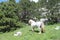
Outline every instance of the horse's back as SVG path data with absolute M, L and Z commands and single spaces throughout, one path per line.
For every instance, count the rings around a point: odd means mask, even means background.
M 37 27 L 38 26 L 41 26 L 42 22 L 38 21 L 40 22 L 36 22 Z

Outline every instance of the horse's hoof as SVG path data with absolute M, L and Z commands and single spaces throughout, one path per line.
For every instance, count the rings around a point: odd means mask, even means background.
M 34 32 L 34 30 L 31 31 Z
M 38 34 L 42 34 L 40 33 L 42 32 L 38 33 Z

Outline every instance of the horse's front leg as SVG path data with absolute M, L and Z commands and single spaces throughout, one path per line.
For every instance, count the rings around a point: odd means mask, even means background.
M 32 31 L 34 32 L 34 28 L 35 27 L 31 26 Z

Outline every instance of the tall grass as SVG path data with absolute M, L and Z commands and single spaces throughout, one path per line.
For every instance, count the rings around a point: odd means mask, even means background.
M 0 40 L 60 40 L 60 29 L 58 30 L 53 29 L 57 26 L 60 26 L 60 24 L 55 24 L 53 25 L 46 25 L 45 28 L 45 33 L 39 34 L 37 33 L 39 32 L 34 32 L 30 31 L 31 29 L 29 25 L 25 25 L 25 27 L 21 28 L 11 32 L 1 33 L 0 34 Z M 21 31 L 22 33 L 22 35 L 20 36 L 15 37 L 13 34 L 18 31 Z

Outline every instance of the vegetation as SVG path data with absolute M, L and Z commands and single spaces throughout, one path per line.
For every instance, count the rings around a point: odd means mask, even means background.
M 1 2 L 0 5 L 0 31 L 6 32 L 7 31 L 9 31 L 13 29 L 14 30 L 17 28 L 23 27 L 22 23 L 23 24 L 25 25 L 23 22 L 27 23 L 30 18 L 34 19 L 32 18 L 36 17 L 38 20 L 43 17 L 44 19 L 44 17 L 49 19 L 48 25 L 49 24 L 53 24 L 59 22 L 58 20 L 60 19 L 60 10 L 59 12 L 60 8 L 60 3 L 59 5 L 60 1 L 60 0 L 48 0 L 48 2 L 45 1 L 47 0 L 40 0 L 42 1 L 38 0 L 40 1 L 36 3 L 33 1 L 32 2 L 29 0 L 21 0 L 17 3 L 16 4 L 15 0 L 10 0 L 6 2 Z M 45 11 L 44 11 L 40 8 L 45 8 L 49 10 Z M 47 12 L 45 17 L 44 15 L 42 15 L 44 16 L 40 15 L 44 13 L 42 12 Z M 51 4 L 52 4 L 52 5 L 51 6 Z M 39 12 L 39 10 L 40 10 L 40 11 Z M 49 11 L 50 11 L 50 12 L 49 13 Z M 3 30 L 4 30 L 5 31 L 3 31 Z
M 60 40 L 60 28 L 59 30 L 55 30 L 56 26 L 60 26 L 60 22 L 59 24 L 60 20 L 60 0 L 39 0 L 37 3 L 33 1 L 27 0 L 18 0 L 20 1 L 16 3 L 16 1 L 14 0 L 8 0 L 5 2 L 0 2 L 0 40 Z M 39 34 L 38 34 L 38 29 L 36 28 L 33 30 L 37 30 L 36 32 L 32 32 L 29 25 L 27 24 L 29 19 L 40 20 L 40 18 L 48 18 L 48 20 L 47 24 L 51 24 L 49 25 L 45 25 L 45 33 Z M 19 31 L 23 32 L 22 33 L 22 35 L 20 36 L 16 36 L 18 37 L 14 36 L 14 32 L 15 33 Z M 36 18 L 38 19 L 33 19 Z M 52 24 L 54 25 L 51 25 Z
M 45 28 L 45 33 L 41 34 L 38 34 L 38 32 L 34 32 L 30 31 L 30 29 L 31 31 L 30 26 L 24 25 L 26 26 L 20 29 L 15 30 L 15 31 L 3 33 L 0 33 L 0 40 L 60 40 L 60 29 L 58 30 L 53 29 L 57 26 L 60 26 L 60 24 L 55 24 L 53 25 L 46 25 Z M 22 35 L 20 36 L 14 36 L 14 32 L 15 33 L 19 31 L 23 32 L 22 33 Z M 36 28 L 35 30 L 37 30 Z

